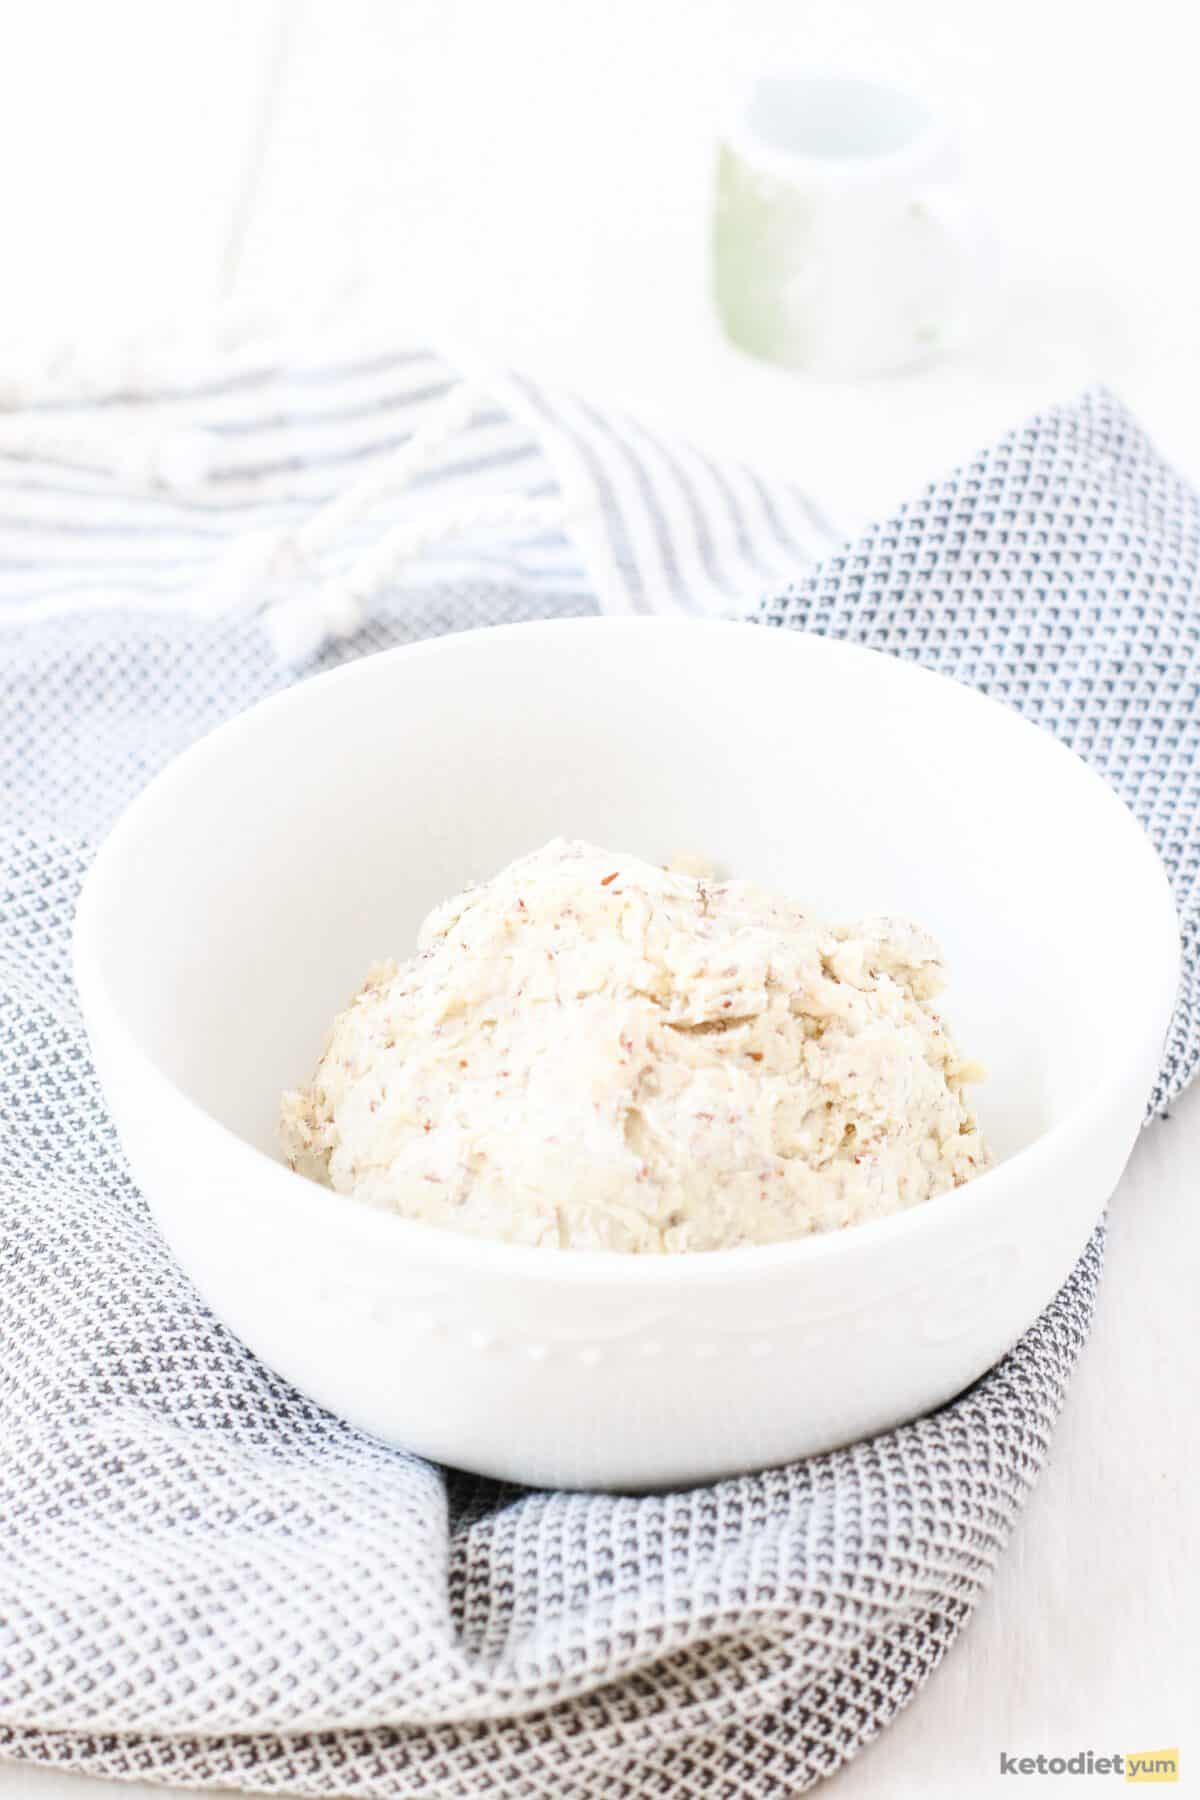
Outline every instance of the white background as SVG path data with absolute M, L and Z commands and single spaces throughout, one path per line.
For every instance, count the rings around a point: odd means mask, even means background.
M 80 5 L 44 0 L 8 17 L 0 74 L 0 378 L 17 340 L 121 336 L 233 302 L 287 322 L 369 302 L 404 335 L 469 343 L 800 480 L 851 526 L 1035 407 L 1102 378 L 1131 403 L 1168 453 L 1200 481 L 1198 14 L 1170 0 L 1121 5 L 1065 0 L 829 0 L 508 0 L 208 0 Z M 1184 1773 L 1200 1754 L 1196 1289 L 1200 1098 L 1194 1093 L 1141 1141 L 1113 1208 L 1110 1259 L 1098 1320 L 1047 1467 L 992 1591 L 959 1644 L 910 1711 L 830 1787 L 842 1799 L 1003 1793 L 998 1755 L 1182 1747 Z M 842 67 L 921 83 L 957 121 L 993 245 L 976 336 L 958 357 L 915 375 L 859 385 L 818 385 L 753 364 L 720 341 L 706 297 L 713 132 L 737 75 L 779 63 Z M 0 1763 L 0 1800 L 121 1791 Z M 1020 1778 L 1019 1793 L 1056 1784 Z

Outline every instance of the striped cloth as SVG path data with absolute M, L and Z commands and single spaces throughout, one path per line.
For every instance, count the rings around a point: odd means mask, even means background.
M 835 536 L 802 493 L 692 452 L 523 378 L 474 374 L 466 398 L 446 360 L 426 352 L 264 353 L 254 344 L 199 373 L 132 356 L 79 395 L 40 383 L 0 425 L 0 1755 L 121 1778 L 360 1800 L 781 1800 L 836 1770 L 911 1700 L 971 1613 L 1039 1468 L 1092 1312 L 1103 1247 L 1099 1229 L 1061 1293 L 997 1368 L 948 1406 L 914 1424 L 795 1466 L 663 1496 L 533 1493 L 431 1467 L 326 1415 L 264 1367 L 209 1314 L 167 1252 L 127 1171 L 92 1070 L 68 969 L 73 901 L 98 835 L 173 751 L 298 673 L 431 633 L 524 617 L 613 609 L 758 610 L 765 627 L 827 630 L 943 666 L 1044 719 L 1129 793 L 1168 858 L 1187 923 L 1185 988 L 1156 1100 L 1165 1105 L 1197 1061 L 1196 617 L 1200 604 L 1200 505 L 1104 396 L 1031 423 L 817 569 Z M 283 657 L 295 607 L 317 634 L 293 670 Z
M 79 408 L 51 387 L 40 405 L 0 418 L 0 612 L 31 621 L 92 609 L 214 613 L 228 598 L 221 559 L 247 535 L 299 527 L 367 471 L 383 468 L 462 379 L 446 358 L 432 350 L 379 349 L 331 361 L 318 349 L 276 359 L 252 350 L 231 370 L 218 361 L 206 375 L 133 367 L 113 376 L 120 385 Z M 571 611 L 735 611 L 817 562 L 838 536 L 805 494 L 736 465 L 719 462 L 525 378 L 498 371 L 473 378 L 480 398 L 469 418 L 403 486 L 339 533 L 323 562 L 324 573 L 345 569 L 388 528 L 423 519 L 432 507 L 457 512 L 460 528 L 394 572 L 388 589 L 417 593 L 472 583 L 522 592 L 533 617 Z M 564 522 L 553 529 L 496 531 L 487 501 L 561 500 Z

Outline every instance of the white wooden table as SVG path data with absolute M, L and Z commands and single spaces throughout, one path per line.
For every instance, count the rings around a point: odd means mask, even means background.
M 45 0 L 11 28 L 0 68 L 1 221 L 6 249 L 0 340 L 19 332 L 101 335 L 232 300 L 288 314 L 365 288 L 401 334 L 442 334 L 631 406 L 648 418 L 802 479 L 850 526 L 1034 407 L 1102 378 L 1130 401 L 1172 456 L 1200 481 L 1200 352 L 1195 341 L 1200 255 L 1193 190 L 1200 138 L 1193 93 L 1200 23 L 1169 0 L 1142 0 L 1135 14 L 1072 0 L 1008 0 L 1002 13 L 935 0 L 609 0 L 604 8 L 565 7 L 552 0 L 308 0 L 111 0 L 101 9 Z M 1101 1310 L 1047 1466 L 987 1601 L 919 1701 L 831 1787 L 842 1797 L 975 1796 L 1003 1788 L 999 1755 L 1182 1747 L 1186 1783 L 1200 1720 L 1196 1271 L 1200 1261 L 1200 1094 L 1141 1140 L 1116 1198 Z M 750 363 L 720 341 L 704 296 L 712 131 L 731 74 L 766 60 L 843 65 L 922 78 L 959 116 L 999 250 L 988 311 L 968 352 L 922 374 L 859 386 L 811 384 Z M 0 1800 L 156 1793 L 0 1764 Z

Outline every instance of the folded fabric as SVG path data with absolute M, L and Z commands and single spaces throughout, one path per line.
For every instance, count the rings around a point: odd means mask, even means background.
M 663 606 L 745 607 L 786 568 L 794 584 L 757 612 L 764 625 L 832 631 L 930 661 L 1031 711 L 1096 762 L 1137 808 L 1171 865 L 1186 924 L 1186 985 L 1155 1103 L 1161 1107 L 1195 1070 L 1197 503 L 1103 394 L 1034 422 L 816 570 L 830 535 L 802 495 L 639 434 L 635 427 L 510 378 L 389 497 L 388 478 L 346 529 L 297 533 L 345 493 L 345 467 L 402 453 L 433 394 L 408 395 L 423 363 L 406 355 L 334 366 L 250 369 L 122 401 L 147 445 L 141 492 L 126 494 L 129 474 L 80 470 L 77 433 L 108 428 L 96 406 L 73 428 L 30 413 L 26 458 L 0 469 L 0 754 L 5 802 L 0 895 L 0 1208 L 6 1249 L 0 1291 L 0 1753 L 100 1774 L 328 1797 L 551 1795 L 566 1800 L 797 1794 L 856 1752 L 917 1692 L 981 1594 L 1038 1467 L 1090 1320 L 1102 1253 L 1099 1229 L 1062 1293 L 999 1366 L 950 1406 L 910 1426 L 807 1463 L 667 1496 L 532 1493 L 438 1469 L 331 1419 L 263 1367 L 209 1315 L 166 1251 L 128 1174 L 100 1099 L 70 984 L 67 943 L 74 896 L 93 845 L 122 805 L 170 754 L 217 721 L 290 678 L 269 613 L 290 604 L 286 566 L 322 593 L 413 509 L 438 498 L 459 520 L 431 548 L 405 536 L 403 568 L 381 553 L 346 611 L 314 601 L 311 669 L 422 635 L 521 616 Z M 271 533 L 260 567 L 279 591 L 228 593 L 228 552 Z M 479 480 L 512 497 L 505 528 L 480 502 Z M 559 497 L 563 527 L 525 507 Z

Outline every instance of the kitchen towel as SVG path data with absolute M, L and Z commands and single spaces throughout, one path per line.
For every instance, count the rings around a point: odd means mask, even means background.
M 1098 392 L 1020 429 L 843 550 L 802 495 L 640 434 L 634 426 L 515 379 L 440 438 L 424 409 L 447 404 L 445 365 L 388 356 L 135 382 L 74 412 L 53 395 L 23 412 L 0 468 L 0 1012 L 0 1754 L 99 1774 L 317 1796 L 554 1796 L 556 1800 L 766 1800 L 805 1790 L 871 1739 L 920 1688 L 982 1593 L 1039 1466 L 1091 1316 L 1103 1249 L 1099 1229 L 1061 1293 L 1002 1362 L 958 1400 L 915 1424 L 802 1464 L 679 1493 L 640 1497 L 531 1492 L 436 1468 L 331 1419 L 261 1365 L 208 1313 L 166 1251 L 124 1164 L 94 1079 L 70 981 L 68 939 L 74 897 L 93 846 L 122 805 L 174 750 L 263 693 L 344 658 L 432 633 L 516 617 L 663 606 L 752 610 L 763 627 L 831 631 L 946 669 L 1039 718 L 1099 767 L 1134 806 L 1168 861 L 1185 922 L 1185 982 L 1152 1108 L 1162 1109 L 1195 1071 L 1198 505 L 1115 401 Z M 421 467 L 345 514 L 351 543 L 304 525 L 417 435 L 426 419 Z M 436 504 L 446 527 L 421 548 L 420 519 Z M 277 630 L 298 603 L 307 629 Z M 375 556 L 381 530 L 402 551 Z

